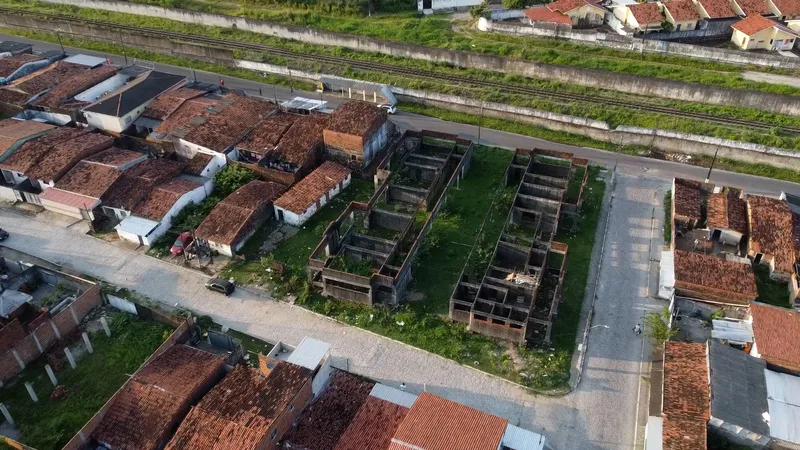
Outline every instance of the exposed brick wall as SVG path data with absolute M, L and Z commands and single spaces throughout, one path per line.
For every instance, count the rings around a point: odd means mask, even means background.
M 32 335 L 28 335 L 27 337 L 15 346 L 14 350 L 16 350 L 20 358 L 27 364 L 28 364 L 36 360 L 41 354 Z
M 344 151 L 358 157 L 363 157 L 364 139 L 360 136 L 352 135 L 336 132 L 329 130 L 323 130 L 323 137 L 325 146 Z
M 20 368 L 18 363 L 13 355 L 11 351 L 8 351 L 0 357 L 0 382 L 5 382 L 15 376 L 20 372 Z
M 76 299 L 72 306 L 79 319 L 82 319 L 92 309 L 102 304 L 102 295 L 100 285 L 94 285 Z
M 27 324 L 28 330 L 30 331 L 34 330 L 38 328 L 43 324 L 47 324 L 51 320 L 51 316 L 49 311 L 45 311 L 36 318 Z
M 10 323 L 1 329 L 0 330 L 0 354 L 5 353 L 13 347 L 27 335 L 19 321 L 15 319 Z
M 32 330 L 32 334 L 35 334 L 43 348 L 47 348 L 56 342 L 57 338 L 53 329 L 48 320 L 40 326 L 34 330 Z
M 292 424 L 306 405 L 311 400 L 312 392 L 312 383 L 310 377 L 290 404 L 294 406 L 292 411 L 287 407 L 272 425 L 266 435 L 264 442 L 267 443 L 262 448 L 265 450 L 272 450 L 276 448 L 276 445 L 288 431 Z M 269 439 L 273 429 L 278 430 L 274 440 Z
M 66 308 L 53 317 L 52 323 L 55 323 L 60 333 L 62 338 L 73 330 L 76 326 L 74 319 L 71 312 L 69 308 Z

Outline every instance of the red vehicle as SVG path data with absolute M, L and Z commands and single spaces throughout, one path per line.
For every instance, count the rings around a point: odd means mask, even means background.
M 189 248 L 193 240 L 192 234 L 189 232 L 181 233 L 174 243 L 170 250 L 171 254 L 178 256 L 184 253 L 185 249 Z

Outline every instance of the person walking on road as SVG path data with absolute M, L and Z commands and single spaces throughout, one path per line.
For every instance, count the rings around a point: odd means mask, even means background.
M 642 334 L 642 329 L 640 324 L 638 324 L 633 328 L 633 332 L 638 336 Z

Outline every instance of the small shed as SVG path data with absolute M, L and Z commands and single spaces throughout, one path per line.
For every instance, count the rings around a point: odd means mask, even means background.
M 310 337 L 305 337 L 287 359 L 287 362 L 309 369 L 313 372 L 312 392 L 315 397 L 322 391 L 327 383 L 333 369 L 331 363 L 330 344 Z

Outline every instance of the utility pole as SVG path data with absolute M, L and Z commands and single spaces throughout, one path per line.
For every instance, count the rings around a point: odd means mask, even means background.
M 276 106 L 278 103 L 276 88 L 273 84 L 273 93 Z
M 288 68 L 288 70 L 290 78 L 290 91 L 293 96 L 293 78 L 292 73 L 290 68 Z
M 57 29 L 56 32 L 57 36 L 62 52 L 62 54 L 65 54 L 65 50 L 60 35 L 60 29 Z
M 192 73 L 194 82 L 196 83 L 197 81 L 196 70 L 194 69 L 192 69 Z
M 125 61 L 125 65 L 128 66 L 128 61 L 124 44 L 124 43 L 121 32 L 120 34 L 119 32 L 119 39 L 122 47 L 122 51 Z
M 705 183 L 709 183 L 711 175 L 715 162 L 716 161 L 719 149 L 719 144 L 716 148 L 713 158 L 706 177 L 705 179 Z

